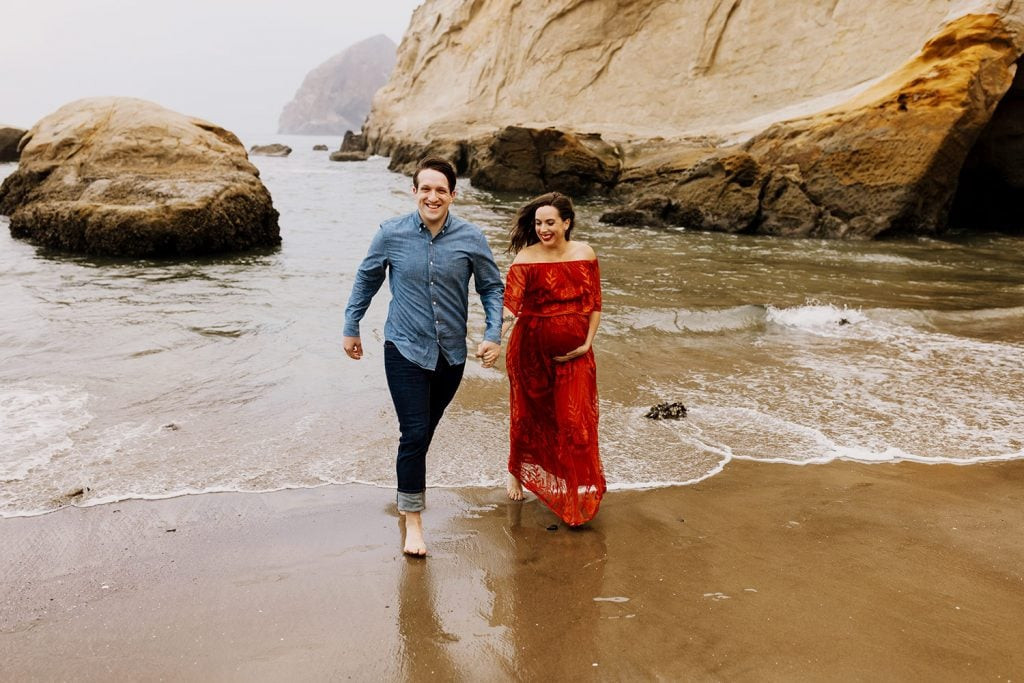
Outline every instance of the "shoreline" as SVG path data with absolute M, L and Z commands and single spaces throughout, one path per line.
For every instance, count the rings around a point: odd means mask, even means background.
M 392 492 L 365 485 L 336 485 L 262 493 L 213 493 L 65 508 L 36 516 L 0 519 L 6 552 L 0 561 L 3 607 L 0 611 L 0 671 L 11 680 L 189 679 L 380 678 L 391 680 L 429 676 L 508 680 L 558 676 L 606 679 L 694 677 L 731 680 L 791 680 L 795 678 L 1009 678 L 1024 666 L 1018 643 L 1024 641 L 1024 539 L 1024 460 L 950 467 L 902 462 L 865 464 L 843 461 L 798 468 L 733 459 L 719 474 L 692 485 L 610 492 L 592 524 L 571 532 L 532 496 L 523 504 L 510 503 L 495 489 L 429 489 L 425 519 L 432 558 L 404 559 Z
M 645 491 L 693 486 L 720 476 L 734 462 L 744 462 L 756 464 L 795 467 L 811 467 L 842 463 L 867 466 L 911 464 L 926 466 L 942 466 L 965 467 L 1017 462 L 1024 462 L 1024 455 L 1011 454 L 992 456 L 982 456 L 972 459 L 929 459 L 918 457 L 905 457 L 889 460 L 872 461 L 841 456 L 801 461 L 783 458 L 754 458 L 746 456 L 731 456 L 706 474 L 686 481 L 628 483 L 608 484 L 606 492 Z M 129 502 L 156 502 L 191 497 L 223 494 L 262 495 L 296 491 L 311 491 L 332 487 L 364 487 L 375 490 L 395 491 L 394 486 L 363 481 L 328 482 L 310 486 L 287 486 L 279 488 L 252 490 L 243 490 L 232 488 L 180 491 L 157 495 L 131 494 L 122 497 L 114 496 L 95 500 L 83 505 L 72 503 L 51 509 L 7 514 L 0 511 L 0 520 L 32 518 L 54 514 L 70 508 L 85 509 Z M 427 491 L 449 491 L 462 492 L 495 490 L 504 487 L 504 483 L 496 481 L 492 484 L 448 485 L 427 485 Z

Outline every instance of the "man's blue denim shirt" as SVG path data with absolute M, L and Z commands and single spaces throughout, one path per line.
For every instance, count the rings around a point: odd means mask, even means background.
M 423 223 L 417 210 L 409 214 L 384 221 L 375 235 L 365 258 L 358 269 L 345 314 L 344 336 L 360 336 L 359 324 L 373 297 L 377 293 L 387 274 L 392 297 L 384 330 L 385 340 L 393 342 L 405 358 L 430 371 L 436 368 L 439 351 L 453 365 L 465 363 L 467 355 L 467 326 L 469 281 L 471 274 L 485 310 L 486 322 L 485 340 L 500 344 L 500 334 L 504 287 L 500 273 L 485 237 L 478 227 L 449 213 L 441 231 L 434 238 Z

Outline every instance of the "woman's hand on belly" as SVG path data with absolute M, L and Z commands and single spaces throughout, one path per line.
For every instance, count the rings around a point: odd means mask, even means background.
M 570 351 L 564 355 L 555 356 L 551 359 L 556 362 L 563 363 L 574 359 L 584 355 L 590 350 L 591 346 L 590 344 L 584 344 Z

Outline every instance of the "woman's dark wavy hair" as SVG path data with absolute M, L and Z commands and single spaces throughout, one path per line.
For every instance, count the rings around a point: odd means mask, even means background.
M 565 234 L 565 239 L 569 241 L 571 232 L 575 225 L 575 213 L 572 201 L 569 197 L 557 192 L 550 192 L 537 197 L 519 209 L 514 223 L 510 231 L 510 243 L 507 251 L 513 254 L 517 253 L 525 247 L 540 242 L 535 230 L 535 214 L 538 209 L 545 206 L 553 206 L 558 212 L 561 220 L 570 220 L 570 224 Z

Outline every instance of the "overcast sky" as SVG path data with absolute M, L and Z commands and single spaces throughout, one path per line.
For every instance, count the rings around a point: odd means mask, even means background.
M 26 128 L 67 102 L 87 96 L 114 95 L 141 97 L 186 114 L 205 118 L 244 136 L 276 133 L 278 117 L 309 71 L 352 44 L 381 33 L 399 43 L 418 0 L 174 0 L 156 3 L 139 0 L 19 0 L 4 4 L 2 14 L 4 30 L 0 33 L 0 123 Z

